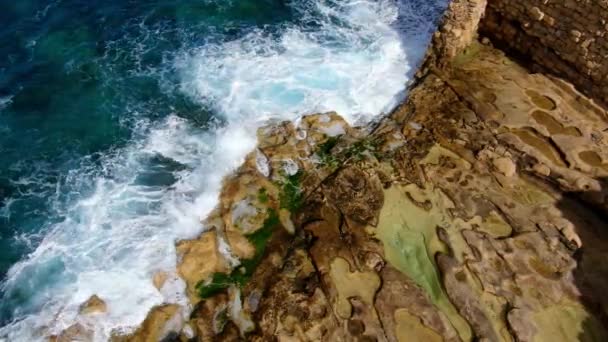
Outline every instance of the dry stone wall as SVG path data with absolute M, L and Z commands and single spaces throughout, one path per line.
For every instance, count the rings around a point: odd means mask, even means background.
M 535 66 L 543 71 L 552 73 L 570 80 L 581 90 L 604 103 L 608 102 L 608 43 L 608 0 L 489 0 L 485 17 L 480 26 L 481 33 L 532 61 Z
M 427 51 L 427 55 L 418 73 L 419 78 L 426 73 L 429 68 L 433 68 L 444 69 L 448 68 L 453 58 L 462 53 L 477 36 L 478 26 L 486 8 L 487 4 L 487 0 L 452 0 L 449 5 Z

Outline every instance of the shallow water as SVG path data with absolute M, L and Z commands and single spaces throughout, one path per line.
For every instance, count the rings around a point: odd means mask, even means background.
M 141 322 L 150 307 L 165 302 L 184 303 L 182 281 L 173 277 L 160 293 L 149 280 L 156 271 L 175 269 L 175 240 L 194 237 L 204 229 L 198 221 L 214 207 L 222 176 L 236 167 L 255 143 L 255 128 L 272 119 L 294 120 L 304 113 L 335 110 L 354 123 L 364 123 L 390 110 L 403 98 L 405 86 L 423 54 L 436 21 L 445 7 L 446 0 L 160 0 L 154 1 L 0 0 L 0 107 L 0 278 L 0 341 L 34 341 L 61 330 L 77 321 L 93 326 L 97 340 L 105 340 L 112 329 L 127 331 Z M 78 305 L 95 293 L 108 303 L 109 311 L 90 322 L 77 317 Z

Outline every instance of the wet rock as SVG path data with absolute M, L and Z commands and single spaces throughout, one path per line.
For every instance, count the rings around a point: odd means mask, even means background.
M 157 271 L 153 276 L 153 277 L 152 281 L 154 286 L 160 291 L 162 287 L 163 287 L 169 276 L 168 272 L 162 271 Z
M 91 297 L 80 306 L 79 311 L 80 314 L 85 315 L 96 313 L 103 313 L 107 311 L 107 306 L 105 302 L 100 298 L 96 295 L 92 295 Z
M 152 309 L 143 323 L 135 332 L 127 336 L 119 337 L 115 337 L 111 340 L 114 342 L 140 342 L 163 341 L 171 336 L 176 337 L 178 336 L 184 326 L 185 322 L 181 309 L 178 305 L 162 305 Z
M 178 272 L 180 276 L 187 283 L 187 291 L 192 302 L 198 302 L 198 295 L 197 286 L 199 282 L 207 280 L 214 272 L 228 271 L 228 267 L 227 263 L 219 251 L 218 237 L 216 232 L 211 231 L 202 234 L 197 240 L 190 240 L 179 243 L 177 246 L 178 255 L 181 255 L 181 261 L 178 265 Z
M 93 340 L 93 332 L 89 330 L 82 325 L 77 323 L 72 325 L 66 329 L 56 336 L 51 336 L 49 340 L 52 342 L 85 342 Z

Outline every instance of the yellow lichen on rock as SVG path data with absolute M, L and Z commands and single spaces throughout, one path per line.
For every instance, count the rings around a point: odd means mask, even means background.
M 451 223 L 447 210 L 454 206 L 439 189 L 421 189 L 413 184 L 402 187 L 397 185 L 385 190 L 385 205 L 381 211 L 376 236 L 383 242 L 385 255 L 389 263 L 413 279 L 418 285 L 424 289 L 431 300 L 448 318 L 463 340 L 468 341 L 472 338 L 471 328 L 466 321 L 462 318 L 445 293 L 441 284 L 440 277 L 434 260 L 436 253 L 448 253 L 445 245 L 438 239 L 437 232 L 438 226 L 449 230 Z
M 509 236 L 513 233 L 513 228 L 498 214 L 496 210 L 492 210 L 488 216 L 483 219 L 483 223 L 479 224 L 482 230 L 487 233 L 491 236 L 495 238 L 500 238 Z
M 342 319 L 348 319 L 351 315 L 352 307 L 349 301 L 350 298 L 357 297 L 361 299 L 366 305 L 373 306 L 375 295 L 380 286 L 381 282 L 379 276 L 373 272 L 351 272 L 349 263 L 342 258 L 336 258 L 331 262 L 330 276 L 338 293 L 338 297 L 335 306 L 336 312 Z
M 255 254 L 255 248 L 244 235 L 234 231 L 226 231 L 225 234 L 226 239 L 231 248 L 231 250 L 234 254 L 234 255 L 240 259 L 248 259 L 252 258 Z
M 395 311 L 396 330 L 395 332 L 398 342 L 442 342 L 443 338 L 433 330 L 423 325 L 420 319 L 412 314 L 406 309 L 400 309 Z
M 601 323 L 588 313 L 583 306 L 578 303 L 566 302 L 551 306 L 532 314 L 532 318 L 536 324 L 536 331 L 533 336 L 533 342 L 560 342 L 579 341 L 583 342 L 606 341 L 607 337 L 601 327 Z

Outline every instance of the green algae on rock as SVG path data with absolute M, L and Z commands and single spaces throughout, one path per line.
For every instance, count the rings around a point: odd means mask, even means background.
M 446 253 L 447 250 L 437 235 L 437 229 L 442 228 L 451 230 L 449 218 L 447 211 L 450 207 L 443 204 L 448 201 L 439 189 L 419 189 L 416 185 L 412 184 L 404 187 L 394 186 L 385 191 L 385 205 L 380 214 L 379 222 L 375 235 L 383 242 L 387 260 L 398 269 L 410 277 L 425 290 L 431 300 L 448 318 L 463 340 L 468 341 L 472 339 L 472 333 L 468 324 L 460 315 L 444 291 L 435 262 L 435 254 L 440 253 Z
M 255 251 L 253 258 L 240 261 L 240 265 L 229 274 L 218 272 L 214 273 L 210 279 L 203 281 L 196 285 L 199 296 L 203 299 L 208 298 L 218 293 L 227 289 L 231 286 L 244 286 L 250 278 L 263 257 L 265 253 L 267 244 L 272 235 L 274 230 L 281 224 L 276 210 L 270 209 L 263 226 L 254 232 L 244 235 L 254 247 Z

